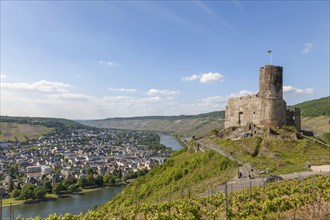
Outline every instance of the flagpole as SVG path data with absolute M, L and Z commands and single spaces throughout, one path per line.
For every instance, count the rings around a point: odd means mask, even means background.
M 268 50 L 267 53 L 269 54 L 270 64 L 271 66 L 272 62 L 272 50 Z

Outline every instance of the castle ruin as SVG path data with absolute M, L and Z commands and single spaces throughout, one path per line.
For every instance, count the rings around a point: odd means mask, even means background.
M 236 126 L 241 126 L 254 125 L 259 127 L 276 128 L 280 128 L 286 125 L 291 126 L 295 126 L 298 131 L 301 131 L 300 110 L 297 108 L 294 110 L 287 109 L 286 103 L 283 99 L 283 67 L 270 65 L 265 65 L 264 67 L 260 67 L 259 84 L 259 93 L 242 97 L 229 98 L 226 108 L 225 119 L 225 128 Z

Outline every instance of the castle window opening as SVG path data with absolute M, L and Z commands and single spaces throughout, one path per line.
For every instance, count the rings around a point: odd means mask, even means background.
M 243 112 L 239 112 L 239 115 L 238 124 L 241 125 L 241 123 Z

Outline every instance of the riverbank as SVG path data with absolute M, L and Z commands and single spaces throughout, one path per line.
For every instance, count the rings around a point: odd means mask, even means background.
M 95 207 L 106 203 L 123 190 L 126 186 L 119 186 L 117 187 L 107 187 L 95 189 L 88 189 L 83 193 L 70 195 L 59 198 L 48 200 L 50 201 L 30 204 L 26 204 L 17 205 L 10 207 L 3 207 L 3 211 L 2 215 L 3 219 L 10 219 L 10 213 L 15 214 L 16 217 L 20 216 L 24 219 L 39 216 L 42 220 L 50 215 L 50 214 L 63 215 L 67 213 L 75 214 L 84 213 L 95 208 Z
M 101 187 L 91 188 L 83 189 L 79 189 L 82 191 L 78 191 L 73 193 L 67 193 L 56 195 L 58 194 L 49 193 L 51 194 L 46 194 L 46 196 L 44 199 L 34 200 L 18 200 L 14 198 L 10 198 L 4 199 L 2 201 L 2 207 L 6 207 L 22 205 L 27 204 L 33 204 L 37 203 L 46 202 L 53 200 L 61 199 L 75 195 L 83 195 L 84 193 L 88 193 L 100 190 L 107 188 L 114 187 L 120 187 L 125 185 L 127 184 L 121 183 L 123 184 L 113 185 L 109 185 Z

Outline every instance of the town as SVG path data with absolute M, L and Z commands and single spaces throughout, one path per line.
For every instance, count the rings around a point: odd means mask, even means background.
M 10 197 L 22 199 L 37 199 L 33 196 L 27 197 L 23 195 L 24 186 L 34 186 L 31 188 L 43 187 L 43 192 L 41 198 L 43 198 L 46 192 L 61 193 L 71 193 L 80 188 L 124 184 L 126 180 L 145 174 L 148 170 L 157 165 L 164 163 L 171 154 L 172 150 L 160 144 L 160 136 L 156 133 L 140 131 L 87 128 L 73 129 L 61 133 L 55 132 L 41 137 L 37 140 L 32 140 L 24 142 L 4 142 L 0 143 L 0 191 L 3 198 Z

